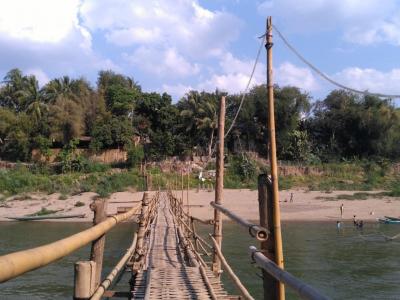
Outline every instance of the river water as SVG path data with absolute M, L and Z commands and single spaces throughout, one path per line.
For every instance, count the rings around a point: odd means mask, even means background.
M 283 231 L 285 266 L 288 271 L 332 299 L 400 299 L 400 238 L 387 243 L 382 235 L 393 236 L 400 233 L 400 225 L 365 224 L 365 228 L 361 231 L 356 229 L 350 224 L 345 224 L 344 228 L 338 230 L 335 223 L 297 222 L 283 224 Z M 87 246 L 65 258 L 44 268 L 29 273 L 0 285 L 0 300 L 43 299 L 71 299 L 73 282 L 73 265 L 75 261 L 87 259 L 90 250 Z M 81 223 L 9 222 L 0 224 L 0 255 L 44 244 L 75 233 L 89 227 L 89 224 Z M 258 245 L 243 229 L 232 223 L 224 223 L 223 250 L 229 263 L 256 299 L 262 299 L 262 283 L 258 276 L 261 272 L 250 261 L 247 251 L 249 245 Z M 108 272 L 129 245 L 129 238 L 134 230 L 132 223 L 122 223 L 107 236 L 104 269 L 104 273 Z M 121 290 L 128 286 L 129 276 L 124 276 L 119 285 Z M 227 279 L 223 278 L 227 289 L 233 294 L 237 293 Z M 287 290 L 287 299 L 298 299 L 294 294 Z M 204 233 L 211 229 L 202 227 L 198 230 Z

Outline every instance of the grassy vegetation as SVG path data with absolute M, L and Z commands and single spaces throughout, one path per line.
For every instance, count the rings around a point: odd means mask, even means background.
M 81 201 L 77 201 L 74 205 L 76 207 L 80 207 L 85 206 L 85 203 Z
M 12 170 L 0 170 L 0 190 L 4 197 L 31 192 L 42 192 L 50 194 L 56 192 L 61 193 L 60 199 L 66 199 L 66 195 L 92 191 L 98 193 L 101 197 L 105 197 L 114 192 L 121 191 L 131 186 L 139 190 L 143 190 L 143 179 L 140 175 L 137 170 L 123 170 L 117 173 L 107 172 L 97 172 L 90 173 L 74 172 L 62 174 L 50 174 L 33 172 L 24 167 L 19 167 Z
M 47 208 L 43 207 L 42 206 L 41 210 L 38 211 L 32 214 L 27 215 L 30 216 L 40 216 L 53 214 L 59 211 L 60 210 L 48 210 Z
M 46 169 L 35 168 L 31 171 L 22 166 L 12 170 L 0 170 L 0 198 L 5 198 L 16 194 L 21 200 L 29 199 L 29 192 L 60 193 L 59 199 L 64 200 L 68 195 L 91 191 L 97 193 L 101 197 L 108 197 L 111 193 L 125 190 L 130 186 L 140 191 L 144 189 L 144 179 L 137 169 L 112 169 L 108 166 L 97 164 L 91 167 L 88 163 L 84 171 L 59 174 L 53 174 Z M 400 196 L 400 176 L 389 171 L 387 167 L 369 163 L 356 162 L 354 163 L 343 163 L 319 165 L 312 166 L 314 171 L 307 175 L 294 175 L 280 176 L 279 181 L 280 189 L 300 188 L 323 191 L 342 190 L 367 191 L 379 189 L 386 191 L 382 194 L 359 192 L 352 195 L 340 195 L 332 200 L 343 200 L 366 199 L 372 196 L 377 197 L 382 196 Z M 225 171 L 224 184 L 226 188 L 240 189 L 242 188 L 257 189 L 257 175 L 269 169 L 244 156 L 230 157 Z M 163 189 L 167 188 L 168 182 L 181 187 L 181 175 L 176 173 L 162 173 L 159 168 L 149 168 L 147 173 L 151 175 L 151 185 L 154 189 L 159 186 Z M 197 176 L 192 174 L 189 178 L 189 188 L 196 188 L 200 185 Z M 187 177 L 184 176 L 184 189 L 187 185 Z

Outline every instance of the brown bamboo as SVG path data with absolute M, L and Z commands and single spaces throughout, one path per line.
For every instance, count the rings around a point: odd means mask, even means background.
M 132 256 L 136 246 L 137 240 L 137 235 L 135 232 L 131 246 L 128 248 L 125 254 L 120 260 L 101 284 L 96 290 L 90 299 L 93 300 L 99 300 L 112 283 L 116 277 L 121 271 L 130 257 Z
M 248 221 L 237 215 L 221 205 L 217 204 L 214 202 L 210 202 L 210 205 L 231 219 L 243 227 L 246 228 L 251 236 L 257 238 L 257 240 L 262 241 L 263 241 L 267 240 L 268 236 L 268 230 L 265 228 L 255 224 L 251 223 Z
M 95 286 L 96 288 L 100 284 L 101 278 L 102 269 L 104 253 L 105 241 L 105 235 L 103 235 L 94 241 L 93 240 L 91 247 L 90 260 L 96 262 Z M 107 218 L 107 203 L 105 199 L 98 199 L 90 204 L 90 208 L 94 213 L 93 222 L 93 226 L 97 225 L 103 221 Z
M 264 269 L 272 276 L 280 282 L 281 282 L 293 289 L 302 299 L 313 300 L 327 300 L 328 298 L 317 291 L 312 287 L 302 282 L 298 279 L 278 266 L 274 262 L 270 260 L 265 256 L 254 246 L 249 247 L 250 254 L 255 263 L 260 267 Z
M 215 239 L 210 235 L 210 237 L 212 241 L 216 251 L 221 261 L 223 267 L 228 274 L 238 290 L 246 300 L 254 300 L 254 298 L 253 298 L 245 287 L 237 276 L 233 271 L 226 260 L 222 253 L 222 252 Z
M 280 212 L 279 201 L 278 172 L 276 152 L 275 120 L 274 104 L 273 69 L 272 48 L 273 44 L 272 39 L 272 19 L 270 16 L 267 20 L 267 41 L 266 45 L 267 51 L 267 77 L 268 99 L 268 122 L 269 144 L 269 159 L 271 167 L 271 175 L 273 196 L 274 212 L 273 224 L 274 222 L 275 254 L 276 264 L 283 269 L 284 267 L 281 230 Z M 279 286 L 279 299 L 284 300 L 285 298 L 284 285 L 280 283 Z
M 187 206 L 187 214 L 189 217 L 190 213 L 189 198 L 189 191 L 190 185 L 190 181 L 189 168 L 187 171 L 187 191 L 186 195 L 187 197 L 186 196 L 187 200 L 186 198 L 187 202 L 186 200 Z
M 74 290 L 73 299 L 76 300 L 85 299 L 89 299 L 93 293 L 96 287 L 95 283 L 96 271 L 96 263 L 92 261 L 80 261 L 74 264 Z
M 260 226 L 265 227 L 270 232 L 269 237 L 266 241 L 261 241 L 261 250 L 263 254 L 267 256 L 270 260 L 275 261 L 275 246 L 273 216 L 273 202 L 271 182 L 266 174 L 261 174 L 258 178 L 258 198 L 259 204 Z M 274 300 L 278 298 L 279 288 L 279 282 L 269 274 L 266 270 L 262 269 L 263 286 L 264 294 L 264 300 Z
M 129 211 L 125 213 L 119 214 L 109 217 L 104 221 L 99 224 L 88 229 L 68 237 L 43 246 L 16 252 L 0 256 L 0 283 L 19 276 L 20 275 L 33 270 L 47 265 L 61 258 L 66 256 L 96 239 L 108 231 L 116 225 L 121 222 L 128 219 L 138 212 L 140 205 L 134 207 Z
M 218 122 L 218 146 L 216 167 L 216 178 L 215 199 L 215 203 L 222 204 L 223 194 L 224 163 L 224 142 L 225 128 L 224 130 L 225 122 L 225 96 L 222 96 L 220 102 Z M 218 246 L 221 246 L 222 242 L 222 218 L 221 214 L 219 210 L 215 209 L 214 212 L 214 230 L 213 235 L 216 240 Z M 219 258 L 215 250 L 214 250 L 212 266 L 212 270 L 217 277 L 220 277 L 221 267 L 221 263 Z

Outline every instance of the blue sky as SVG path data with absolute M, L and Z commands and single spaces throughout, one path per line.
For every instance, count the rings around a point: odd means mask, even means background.
M 176 100 L 190 89 L 213 91 L 217 88 L 233 93 L 240 93 L 245 88 L 259 44 L 257 37 L 265 31 L 265 17 L 273 15 L 273 22 L 300 52 L 328 75 L 340 82 L 358 89 L 374 92 L 400 94 L 400 1 L 390 0 L 306 0 L 269 0 L 265 1 L 237 0 L 126 0 L 0 0 L 0 76 L 4 76 L 9 69 L 16 67 L 37 76 L 41 84 L 65 74 L 73 77 L 84 76 L 95 84 L 98 70 L 110 69 L 133 77 L 147 91 L 169 92 Z M 321 99 L 334 87 L 323 81 L 292 54 L 275 35 L 274 54 L 275 81 L 281 85 L 295 85 L 310 93 L 314 99 Z M 264 49 L 253 82 L 259 84 L 265 82 L 265 52 Z

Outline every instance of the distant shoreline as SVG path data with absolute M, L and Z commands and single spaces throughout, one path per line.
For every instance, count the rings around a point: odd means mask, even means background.
M 374 198 L 372 193 L 366 200 L 349 200 L 337 199 L 338 195 L 347 195 L 351 196 L 357 191 L 334 191 L 329 193 L 317 191 L 300 190 L 281 190 L 280 195 L 281 220 L 283 224 L 289 222 L 334 222 L 338 221 L 351 222 L 354 214 L 359 219 L 369 223 L 376 222 L 376 219 L 387 215 L 396 217 L 400 216 L 400 197 L 385 197 Z M 19 217 L 37 212 L 44 208 L 48 210 L 61 210 L 56 215 L 86 214 L 85 218 L 77 219 L 63 219 L 34 221 L 38 222 L 88 222 L 92 222 L 93 214 L 88 207 L 96 193 L 87 192 L 67 197 L 64 201 L 57 193 L 49 195 L 34 193 L 28 194 L 30 199 L 22 200 L 9 200 L 0 207 L 0 222 L 14 222 L 5 217 Z M 250 220 L 258 220 L 258 193 L 254 190 L 243 189 L 239 190 L 225 188 L 223 205 L 243 218 Z M 196 217 L 202 219 L 213 219 L 213 209 L 209 204 L 214 198 L 214 192 L 190 190 L 189 194 L 190 204 L 190 212 Z M 108 201 L 108 214 L 115 214 L 118 207 L 136 206 L 143 196 L 143 192 L 124 191 L 112 194 Z M 343 202 L 344 209 L 343 220 L 340 216 L 340 206 Z M 186 192 L 184 192 L 184 204 L 186 204 Z M 291 193 L 293 193 L 293 203 L 290 202 Z M 181 191 L 176 194 L 181 197 Z M 77 206 L 78 201 L 80 206 Z

